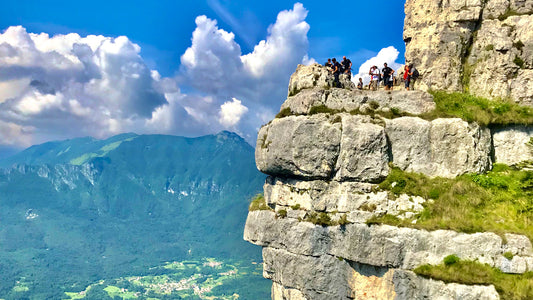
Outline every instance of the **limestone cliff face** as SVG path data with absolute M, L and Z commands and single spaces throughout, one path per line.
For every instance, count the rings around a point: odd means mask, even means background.
M 256 149 L 256 162 L 258 169 L 269 175 L 264 186 L 265 202 L 272 210 L 251 211 L 248 216 L 244 236 L 246 240 L 263 247 L 264 276 L 272 280 L 272 299 L 499 299 L 494 286 L 470 286 L 440 282 L 419 277 L 411 270 L 423 264 L 439 264 L 448 255 L 455 254 L 461 258 L 483 262 L 509 273 L 522 273 L 533 269 L 533 249 L 528 237 L 507 233 L 505 244 L 501 237 L 493 233 L 466 234 L 447 230 L 429 231 L 383 225 L 368 225 L 364 222 L 375 215 L 389 214 L 404 218 L 423 210 L 422 204 L 429 199 L 404 195 L 391 199 L 386 191 L 376 191 L 375 186 L 389 174 L 389 162 L 402 169 L 434 176 L 452 177 L 471 172 L 484 172 L 490 169 L 493 162 L 515 163 L 533 157 L 519 146 L 533 136 L 532 128 L 522 127 L 500 128 L 492 132 L 487 128 L 455 118 L 424 120 L 416 116 L 435 108 L 432 96 L 422 91 L 358 91 L 325 87 L 320 72 L 326 72 L 322 66 L 315 65 L 307 67 L 301 65 L 291 78 L 290 87 L 296 86 L 298 93 L 291 93 L 281 108 L 287 114 L 273 120 L 259 131 Z M 305 221 L 308 215 L 325 212 L 334 220 L 344 219 L 345 226 L 321 226 Z M 413 116 L 388 119 L 372 114 L 392 110 L 408 112 Z M 507 251 L 513 254 L 512 261 L 503 256 Z
M 406 44 L 406 62 L 415 64 L 421 74 L 420 85 L 421 89 L 429 89 L 457 91 L 466 90 L 476 95 L 491 98 L 510 98 L 524 105 L 533 105 L 533 0 L 407 0 L 405 6 L 404 40 Z

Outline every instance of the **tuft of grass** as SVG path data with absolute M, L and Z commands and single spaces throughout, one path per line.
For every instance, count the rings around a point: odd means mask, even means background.
M 284 209 L 282 209 L 277 212 L 277 217 L 284 218 L 288 217 L 287 216 L 287 211 Z
M 457 117 L 469 122 L 476 122 L 481 125 L 501 125 L 518 124 L 529 125 L 533 124 L 533 108 L 519 105 L 509 100 L 495 99 L 497 100 L 490 100 L 480 97 L 458 92 L 450 93 L 443 91 L 430 91 L 434 98 L 437 108 L 433 111 L 419 116 L 427 120 L 432 120 L 438 118 Z
M 533 272 L 529 272 L 522 274 L 505 274 L 500 270 L 478 262 L 458 260 L 452 264 L 446 264 L 446 262 L 437 266 L 425 265 L 420 266 L 413 270 L 417 274 L 424 277 L 443 281 L 447 283 L 457 283 L 469 285 L 493 285 L 501 297 L 501 299 L 515 300 L 524 299 L 533 299 Z
M 362 205 L 359 208 L 359 209 L 364 211 L 371 212 L 375 211 L 377 208 L 376 204 L 370 204 L 366 203 Z
M 371 101 L 370 100 L 369 105 L 372 110 L 374 110 L 378 109 L 380 105 L 379 104 L 377 101 Z
M 309 111 L 309 115 L 312 115 L 320 113 L 333 114 L 344 112 L 341 110 L 334 109 L 327 107 L 328 106 L 322 104 L 322 105 L 315 106 L 311 107 Z
M 295 210 L 299 210 L 301 206 L 299 205 L 301 204 L 296 204 L 292 206 L 291 205 L 291 209 Z
M 319 225 L 324 227 L 328 226 L 332 226 L 337 225 L 333 222 L 332 222 L 331 218 L 328 213 L 322 212 L 318 213 L 316 212 L 312 212 L 308 214 L 304 220 L 312 223 L 316 225 Z
M 294 114 L 289 107 L 287 107 L 283 109 L 274 117 L 277 118 L 281 118 L 289 116 L 294 115 Z
M 379 184 L 378 189 L 388 191 L 394 195 L 406 194 L 435 200 L 424 203 L 424 210 L 414 217 L 402 220 L 390 215 L 385 215 L 371 218 L 366 224 L 385 224 L 431 230 L 446 229 L 469 233 L 490 231 L 502 235 L 506 233 L 514 233 L 526 235 L 529 239 L 533 241 L 533 171 L 515 169 L 502 164 L 495 164 L 493 170 L 485 174 L 466 174 L 453 179 L 445 178 L 431 178 L 417 173 L 405 172 L 397 168 L 392 168 L 387 178 Z
M 297 94 L 302 90 L 300 89 L 299 89 L 295 87 L 289 92 L 289 97 L 291 97 Z
M 444 264 L 447 266 L 449 266 L 459 262 L 460 260 L 461 259 L 457 256 L 453 254 L 452 255 L 446 256 L 443 260 Z
M 335 226 L 339 225 L 343 226 L 350 223 L 347 218 L 347 214 L 343 214 L 337 221 L 333 221 L 329 213 L 323 212 L 316 212 L 312 211 L 314 212 L 309 212 L 302 221 L 305 221 L 310 222 L 316 225 L 319 225 L 324 227 L 331 226 Z
M 492 44 L 488 44 L 490 45 L 485 46 L 485 48 L 483 48 L 487 51 L 491 51 L 494 50 L 494 45 Z
M 498 19 L 498 20 L 503 21 L 509 17 L 512 16 L 519 16 L 523 14 L 517 11 L 513 10 L 509 8 L 508 8 L 505 13 L 499 16 Z
M 274 210 L 268 206 L 266 202 L 263 194 L 257 194 L 252 200 L 249 207 L 249 211 L 264 210 L 272 210 L 270 211 Z
M 503 254 L 503 255 L 506 259 L 511 260 L 513 259 L 514 255 L 513 256 L 512 252 L 508 251 L 504 253 Z
M 337 223 L 342 226 L 349 224 L 349 222 L 347 218 L 347 215 L 345 214 L 343 214 L 340 219 L 339 219 Z

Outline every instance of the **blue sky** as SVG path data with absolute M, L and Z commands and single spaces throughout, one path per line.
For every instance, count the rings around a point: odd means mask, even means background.
M 299 3 L 283 1 L 235 1 L 219 0 L 197 1 L 97 1 L 88 2 L 72 1 L 4 1 L 0 16 L 0 87 L 5 92 L 0 92 L 0 149 L 7 147 L 24 147 L 49 140 L 89 135 L 101 138 L 125 131 L 174 134 L 192 136 L 227 130 L 236 131 L 253 144 L 259 126 L 272 118 L 285 98 L 288 78 L 298 63 L 314 61 L 322 63 L 329 57 L 348 56 L 354 64 L 353 72 L 357 73 L 360 65 L 376 56 L 384 48 L 380 60 L 402 63 L 405 47 L 402 38 L 405 1 L 303 1 Z

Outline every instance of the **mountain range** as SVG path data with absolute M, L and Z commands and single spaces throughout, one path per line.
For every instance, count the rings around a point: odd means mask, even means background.
M 243 241 L 242 235 L 249 199 L 261 190 L 265 177 L 255 167 L 253 148 L 236 134 L 224 131 L 218 134 L 194 138 L 160 135 L 121 134 L 102 141 L 88 137 L 35 145 L 0 162 L 0 297 L 17 299 L 26 297 L 32 299 L 61 298 L 65 290 L 80 288 L 100 279 L 129 275 L 144 275 L 150 267 L 166 261 L 206 257 L 257 260 L 261 259 L 260 249 Z M 28 283 L 28 289 L 21 291 L 13 288 L 22 280 Z

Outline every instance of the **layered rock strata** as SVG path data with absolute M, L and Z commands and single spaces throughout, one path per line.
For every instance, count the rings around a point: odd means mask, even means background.
M 406 44 L 406 62 L 415 64 L 421 74 L 418 87 L 425 89 L 459 91 L 466 90 L 476 95 L 491 98 L 510 98 L 524 105 L 533 105 L 533 2 L 528 0 L 471 0 L 467 1 L 417 0 L 407 0 L 405 6 L 404 40 Z
M 493 130 L 455 118 L 444 118 L 428 121 L 416 116 L 435 108 L 431 95 L 421 91 L 407 93 L 398 91 L 386 92 L 356 91 L 321 86 L 322 82 L 308 80 L 310 71 L 322 68 L 316 65 L 310 67 L 300 66 L 291 79 L 291 86 L 306 87 L 288 98 L 282 106 L 283 114 L 260 129 L 256 149 L 256 162 L 258 169 L 269 175 L 264 186 L 264 199 L 270 210 L 251 211 L 248 216 L 244 236 L 246 240 L 263 247 L 264 276 L 273 280 L 271 299 L 499 299 L 494 286 L 470 286 L 446 283 L 419 277 L 411 270 L 423 264 L 440 264 L 446 256 L 454 254 L 463 259 L 483 262 L 508 273 L 522 273 L 533 270 L 533 248 L 528 238 L 520 235 L 508 234 L 503 238 L 493 233 L 466 234 L 447 230 L 429 231 L 383 225 L 367 225 L 366 221 L 373 217 L 388 214 L 406 219 L 423 210 L 424 202 L 433 200 L 405 195 L 392 197 L 385 191 L 377 191 L 377 184 L 390 173 L 390 163 L 404 170 L 450 178 L 466 173 L 479 173 L 490 170 L 493 162 L 517 162 L 533 159 L 533 153 L 521 151 L 533 131 L 531 127 L 512 127 Z M 323 213 L 334 223 L 344 225 L 322 226 L 308 222 L 310 216 Z M 378 116 L 391 110 L 407 112 L 414 116 L 389 119 Z M 304 74 L 306 84 L 300 83 L 298 74 Z

